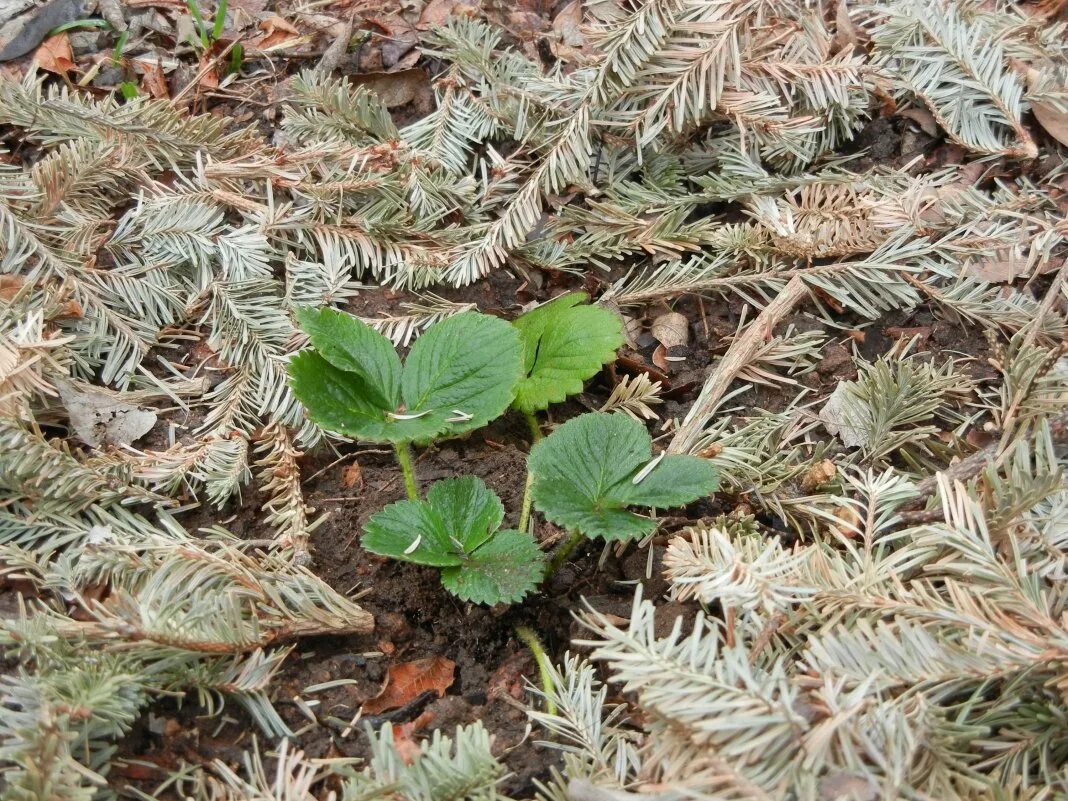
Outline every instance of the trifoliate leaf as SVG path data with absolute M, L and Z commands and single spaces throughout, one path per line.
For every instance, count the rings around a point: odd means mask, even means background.
M 452 316 L 430 327 L 415 343 L 403 367 L 389 340 L 354 317 L 329 309 L 299 311 L 298 318 L 316 350 L 300 353 L 289 363 L 292 388 L 314 422 L 338 434 L 378 442 L 430 441 L 438 436 L 452 436 L 480 427 L 501 414 L 509 405 L 522 370 L 521 347 L 516 329 L 502 320 L 473 312 Z
M 365 527 L 362 546 L 371 552 L 404 561 L 443 568 L 442 581 L 446 588 L 464 600 L 490 604 L 518 601 L 539 582 L 543 574 L 543 553 L 531 535 L 511 530 L 497 531 L 504 517 L 503 505 L 479 478 L 468 476 L 436 482 L 429 490 L 425 501 L 402 501 L 389 505 L 370 519 Z
M 626 510 L 631 505 L 667 508 L 683 505 L 713 492 L 718 486 L 717 470 L 707 461 L 696 457 L 675 455 L 665 456 L 647 472 L 652 456 L 651 439 L 643 424 L 624 415 L 591 413 L 570 420 L 531 449 L 528 466 L 534 480 L 532 491 L 534 506 L 552 522 L 579 531 L 590 537 L 599 536 L 609 540 L 623 540 L 645 535 L 654 530 L 655 521 Z
M 524 376 L 518 385 L 513 406 L 525 412 L 534 412 L 582 391 L 583 382 L 595 375 L 604 364 L 612 361 L 617 350 L 624 342 L 622 321 L 618 315 L 600 306 L 579 305 L 589 297 L 584 293 L 572 293 L 557 298 L 519 317 L 513 324 L 521 334 L 524 353 Z
M 498 531 L 488 542 L 478 548 L 462 566 L 445 568 L 441 575 L 444 586 L 462 600 L 485 604 L 508 603 L 519 601 L 537 586 L 544 573 L 543 553 L 530 533 L 511 530 Z
M 364 548 L 374 553 L 420 564 L 442 567 L 461 564 L 464 556 L 482 545 L 501 524 L 504 514 L 503 506 L 495 494 L 477 477 L 465 476 L 435 483 L 429 490 L 425 501 L 406 500 L 389 505 L 373 516 L 366 525 L 362 543 Z

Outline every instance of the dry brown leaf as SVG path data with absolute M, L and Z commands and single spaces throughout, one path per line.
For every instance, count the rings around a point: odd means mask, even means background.
M 58 74 L 64 75 L 75 68 L 71 46 L 67 33 L 60 33 L 43 41 L 36 50 L 32 62 L 41 69 Z
M 21 276 L 11 275 L 0 275 L 0 300 L 11 301 L 21 289 L 25 281 Z
M 651 356 L 651 360 L 655 366 L 666 373 L 670 369 L 670 365 L 667 359 L 667 349 L 662 343 L 656 347 Z
M 1032 98 L 1031 107 L 1036 119 L 1047 133 L 1061 144 L 1068 145 L 1068 113 L 1059 109 L 1050 102 Z M 1013 57 L 1009 62 L 1014 70 L 1024 78 L 1029 88 L 1033 89 L 1041 83 L 1042 74 L 1040 70 Z
M 258 27 L 265 32 L 260 36 L 248 41 L 248 48 L 258 50 L 264 50 L 281 47 L 290 44 L 295 44 L 301 37 L 299 30 L 289 22 L 277 15 L 271 15 L 259 23 Z
M 531 668 L 531 658 L 529 652 L 524 650 L 513 653 L 506 658 L 490 677 L 487 689 L 487 697 L 491 699 L 510 697 L 521 701 L 526 693 L 525 676 Z
M 557 38 L 551 42 L 551 49 L 554 55 L 565 61 L 573 61 L 578 59 L 585 44 L 585 37 L 581 29 L 583 18 L 583 8 L 581 0 L 574 0 L 562 9 L 553 20 L 553 30 Z
M 1010 283 L 1028 271 L 1028 260 L 1024 257 L 1016 255 L 995 252 L 987 258 L 969 261 L 964 271 L 967 275 L 988 283 Z
M 837 471 L 836 465 L 829 459 L 825 459 L 813 465 L 802 477 L 801 486 L 803 491 L 809 492 L 821 486 L 829 481 L 836 475 Z
M 689 341 L 689 326 L 686 316 L 677 312 L 668 312 L 657 317 L 653 322 L 651 328 L 652 335 L 666 348 L 686 345 Z
M 846 0 L 839 0 L 836 11 L 836 33 L 834 39 L 834 44 L 837 50 L 851 49 L 855 46 L 860 44 L 860 39 L 857 28 L 853 23 L 849 14 Z
M 624 335 L 628 345 L 636 349 L 638 340 L 642 333 L 642 322 L 635 318 L 624 314 L 621 316 L 624 322 Z
M 342 485 L 348 488 L 361 488 L 364 483 L 362 472 L 359 462 L 354 462 L 342 470 L 341 481 Z
M 154 411 L 121 400 L 121 396 L 109 390 L 60 379 L 57 384 L 62 401 L 68 412 L 73 433 L 83 442 L 95 448 L 111 445 L 127 446 L 149 432 L 158 420 Z
M 415 28 L 422 30 L 428 30 L 445 25 L 448 21 L 462 11 L 463 5 L 457 0 L 432 0 L 423 8 Z
M 1032 101 L 1031 107 L 1036 119 L 1049 135 L 1062 144 L 1068 146 L 1068 113 L 1058 109 L 1050 103 Z
M 395 664 L 390 667 L 385 688 L 378 696 L 364 703 L 363 707 L 364 713 L 373 714 L 401 707 L 413 700 L 426 691 L 433 691 L 438 697 L 442 697 L 455 680 L 455 663 L 443 657 L 437 656 L 406 663 Z
M 164 73 L 159 64 L 145 64 L 143 69 L 142 88 L 152 97 L 156 99 L 166 99 L 170 97 L 169 87 Z
M 436 717 L 435 713 L 427 709 L 413 721 L 393 726 L 393 740 L 394 748 L 406 764 L 412 764 L 421 754 L 421 746 L 414 738 L 414 734 L 432 724 Z
M 931 327 L 927 326 L 901 327 L 899 326 L 891 326 L 884 329 L 885 334 L 892 339 L 904 339 L 908 340 L 917 339 L 917 345 L 922 348 L 930 337 L 932 332 Z
M 213 63 L 214 59 L 209 53 L 205 53 L 201 58 L 197 70 L 199 77 L 198 85 L 205 89 L 214 89 L 219 87 L 219 79 L 217 69 Z
M 927 108 L 915 107 L 900 111 L 898 115 L 916 122 L 925 133 L 932 137 L 939 136 L 939 128 L 934 116 Z
M 351 76 L 350 80 L 354 85 L 364 87 L 374 92 L 388 109 L 405 105 L 413 101 L 421 91 L 430 91 L 430 81 L 426 72 L 418 67 L 397 72 L 377 72 Z

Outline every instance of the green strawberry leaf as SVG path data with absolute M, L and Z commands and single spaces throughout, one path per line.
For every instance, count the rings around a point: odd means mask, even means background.
M 517 409 L 529 413 L 546 408 L 582 391 L 583 383 L 597 373 L 603 365 L 613 360 L 617 349 L 624 344 L 623 325 L 620 317 L 606 308 L 594 305 L 579 305 L 589 297 L 584 293 L 571 293 L 559 297 L 534 309 L 515 320 L 513 324 L 520 332 L 524 353 L 524 374 L 518 386 L 513 404 Z
M 532 494 L 534 506 L 550 521 L 592 537 L 598 536 L 608 540 L 632 539 L 653 532 L 655 521 L 626 510 L 632 505 L 666 508 L 683 505 L 713 492 L 718 487 L 718 473 L 710 463 L 697 457 L 672 455 L 665 456 L 635 484 L 636 479 L 650 463 L 652 455 L 651 439 L 643 424 L 624 415 L 591 413 L 570 420 L 532 448 L 528 462 L 533 481 Z
M 513 399 L 517 382 L 521 375 L 521 345 L 513 327 L 504 320 L 474 312 L 467 312 L 444 319 L 430 327 L 412 346 L 402 374 L 402 395 L 406 407 L 413 412 L 428 410 L 445 418 L 471 416 L 465 421 L 454 420 L 448 423 L 449 434 L 457 434 L 480 428 L 503 413 Z
M 427 416 L 401 421 L 392 420 L 386 413 L 386 408 L 379 401 L 381 388 L 373 388 L 357 374 L 339 369 L 314 351 L 304 351 L 293 357 L 289 364 L 290 381 L 295 394 L 305 407 L 310 418 L 325 429 L 344 436 L 376 442 L 419 441 L 433 438 L 441 429 L 441 420 Z
M 426 442 L 442 436 L 453 436 L 478 428 L 500 415 L 511 403 L 522 368 L 520 337 L 509 323 L 490 316 L 471 312 L 450 317 L 434 325 L 414 344 L 403 367 L 389 340 L 355 318 L 332 309 L 302 310 L 296 316 L 315 347 L 292 358 L 289 369 L 293 391 L 315 423 L 343 435 L 376 442 Z
M 338 370 L 356 374 L 364 380 L 365 393 L 373 398 L 377 406 L 394 409 L 400 404 L 400 379 L 402 371 L 401 361 L 389 339 L 355 318 L 328 308 L 316 309 L 306 307 L 296 310 L 295 315 L 300 326 L 307 333 L 316 353 Z
M 478 477 L 466 476 L 436 482 L 429 490 L 425 501 L 406 500 L 391 504 L 373 516 L 365 525 L 362 545 L 367 551 L 403 561 L 442 568 L 442 581 L 445 587 L 463 600 L 490 604 L 518 601 L 539 582 L 543 574 L 543 553 L 531 535 L 511 530 L 497 531 L 504 518 L 503 505 Z
M 531 534 L 513 530 L 498 531 L 488 542 L 476 550 L 461 566 L 444 568 L 441 577 L 444 586 L 462 600 L 488 604 L 517 602 L 536 587 L 544 574 L 544 555 Z
M 362 545 L 368 551 L 400 560 L 439 567 L 461 565 L 464 556 L 485 543 L 502 522 L 504 514 L 503 505 L 478 477 L 466 476 L 436 482 L 428 491 L 426 500 L 407 500 L 390 504 L 372 517 L 365 526 Z

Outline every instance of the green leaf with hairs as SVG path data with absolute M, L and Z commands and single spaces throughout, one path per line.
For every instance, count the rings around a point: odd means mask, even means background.
M 517 601 L 534 588 L 543 574 L 543 554 L 531 534 L 510 530 L 498 531 L 504 515 L 503 505 L 478 477 L 466 476 L 436 482 L 429 490 L 425 501 L 406 500 L 389 505 L 372 517 L 365 526 L 362 544 L 367 551 L 403 561 L 442 568 L 442 581 L 445 587 L 463 600 L 491 604 Z
M 582 292 L 563 295 L 536 308 L 516 319 L 513 324 L 521 333 L 524 355 L 523 378 L 519 383 L 513 405 L 519 410 L 530 413 L 544 409 L 582 391 L 584 382 L 593 376 L 606 364 L 614 360 L 617 349 L 624 344 L 622 320 L 618 315 L 601 306 L 582 304 L 589 296 Z
M 521 371 L 521 351 L 518 333 L 508 322 L 473 312 L 456 315 L 434 324 L 415 342 L 403 366 L 390 341 L 355 317 L 330 309 L 303 309 L 297 312 L 298 321 L 314 347 L 292 358 L 289 369 L 293 390 L 314 422 L 341 435 L 377 442 L 424 442 L 480 428 L 504 412 L 511 403 Z
M 536 445 L 531 451 L 527 465 L 534 479 L 532 494 L 534 506 L 550 521 L 588 536 L 614 540 L 632 539 L 653 532 L 656 521 L 627 510 L 632 505 L 662 508 L 681 506 L 712 493 L 718 486 L 718 472 L 708 461 L 697 457 L 676 455 L 665 456 L 649 469 L 652 461 L 651 439 L 643 424 L 622 414 L 590 413 L 573 418 Z

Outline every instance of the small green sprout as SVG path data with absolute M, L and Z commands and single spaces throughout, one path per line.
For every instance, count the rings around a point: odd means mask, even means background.
M 393 503 L 374 515 L 365 525 L 362 546 L 373 553 L 404 561 L 441 568 L 441 578 L 444 587 L 462 600 L 488 604 L 518 602 L 537 585 L 544 572 L 544 556 L 533 536 L 525 532 L 498 529 L 504 518 L 504 508 L 498 497 L 477 477 L 467 476 L 437 482 L 430 487 L 425 501 L 409 500 Z
M 228 0 L 220 0 L 218 1 L 210 30 L 205 21 L 197 0 L 186 0 L 187 7 L 192 17 L 195 31 L 199 40 L 191 42 L 195 47 L 199 44 L 200 48 L 207 50 L 213 42 L 218 41 L 224 31 L 226 14 L 228 7 Z

